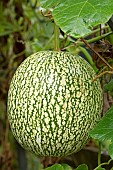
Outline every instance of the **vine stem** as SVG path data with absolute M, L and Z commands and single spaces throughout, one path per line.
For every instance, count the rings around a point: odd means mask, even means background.
M 112 34 L 113 34 L 113 32 L 109 32 L 109 33 L 104 34 L 100 36 L 92 38 L 93 39 L 86 40 L 86 41 L 88 44 L 93 43 L 102 39 Z M 73 42 L 74 44 L 68 46 L 62 49 L 64 49 L 64 50 L 70 47 L 76 46 L 80 46 L 84 45 L 84 42 L 82 42 L 79 40 L 75 42 Z
M 90 44 L 98 41 L 112 34 L 113 34 L 112 30 L 111 32 L 109 32 L 100 36 L 95 37 L 88 40 L 85 41 Z M 85 44 L 82 42 L 77 43 L 80 45 L 81 45 Z
M 98 69 L 93 61 L 91 56 L 86 49 L 80 46 L 79 45 L 80 52 L 81 50 L 86 57 L 90 64 L 93 68 L 96 73 L 98 73 L 99 70 Z
M 86 45 L 88 47 L 102 60 L 112 71 L 113 69 L 105 59 L 95 50 L 91 47 L 91 46 L 85 39 L 81 38 L 81 39 Z
M 110 159 L 108 162 L 102 163 L 93 170 L 99 170 L 97 169 L 104 165 L 109 165 L 112 160 L 113 162 L 113 159 Z
M 99 142 L 99 146 L 98 157 L 98 167 L 101 163 L 101 142 Z
M 87 34 L 82 38 L 86 38 L 84 37 L 89 36 L 98 32 L 100 32 L 100 28 L 98 28 L 93 30 L 89 33 Z M 101 30 L 105 30 L 109 28 L 108 24 L 107 26 L 102 27 Z M 111 33 L 113 33 L 112 30 Z M 102 34 L 101 36 L 103 36 Z M 109 33 L 108 32 L 108 34 L 109 34 Z
M 54 38 L 55 46 L 54 50 L 56 51 L 60 51 L 59 44 L 59 28 L 56 24 L 55 22 L 54 24 Z

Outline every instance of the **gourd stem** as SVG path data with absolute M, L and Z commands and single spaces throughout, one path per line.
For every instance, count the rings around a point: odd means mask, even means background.
M 58 51 L 60 51 L 59 44 L 59 28 L 56 24 L 55 22 L 54 24 L 54 35 L 55 49 L 53 50 Z

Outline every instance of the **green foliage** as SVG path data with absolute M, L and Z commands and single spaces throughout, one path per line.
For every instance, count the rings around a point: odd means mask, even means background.
M 113 90 L 113 79 L 111 79 L 111 81 L 107 84 L 105 86 L 105 91 L 109 91 L 112 92 Z
M 106 83 L 104 87 L 105 91 L 109 91 L 112 96 L 113 96 L 113 79 L 111 79 L 111 80 L 107 85 Z
M 72 169 L 69 165 L 65 164 L 61 164 L 64 169 L 65 170 L 72 170 Z
M 91 0 L 90 1 L 84 0 L 75 0 L 71 1 L 67 0 L 61 0 L 57 1 L 53 0 L 48 0 L 46 1 L 40 0 L 42 3 L 43 7 L 48 8 L 46 9 L 54 7 L 52 14 L 57 25 L 67 34 L 72 36 L 76 38 L 82 37 L 85 35 L 90 33 L 93 27 L 107 22 L 112 15 L 113 4 L 113 0 L 109 0 L 109 4 L 110 4 L 108 7 L 108 1 L 104 0 L 97 1 Z
M 3 36 L 5 36 L 11 34 L 15 32 L 22 31 L 22 28 L 19 22 L 16 21 L 14 13 L 14 8 L 12 7 L 9 9 L 7 9 L 7 13 L 3 11 L 5 10 L 4 9 L 1 1 L 0 4 L 0 37 Z M 7 15 L 11 13 L 10 12 L 12 9 L 13 13 L 11 16 L 10 20 L 7 19 Z
M 88 170 L 88 166 L 84 164 L 79 165 L 76 169 L 77 170 Z
M 60 0 L 56 0 L 58 1 L 54 0 L 38 0 L 40 1 L 42 6 L 45 8 L 50 8 L 58 5 L 64 1 Z
M 113 105 L 108 111 L 106 114 L 98 124 L 95 129 L 93 129 L 90 133 L 91 137 L 92 137 L 102 142 L 102 141 L 106 141 L 109 140 L 110 142 L 109 149 L 109 153 L 112 159 L 113 159 Z
M 65 170 L 61 164 L 54 164 L 56 165 L 52 165 L 52 166 L 45 169 L 46 170 Z
M 100 167 L 95 170 L 105 170 L 105 168 Z
M 46 170 L 72 170 L 72 169 L 69 165 L 65 164 L 54 164 L 56 165 L 52 165 L 52 166 L 45 169 Z M 75 170 L 88 170 L 88 166 L 84 164 L 82 164 L 78 166 Z

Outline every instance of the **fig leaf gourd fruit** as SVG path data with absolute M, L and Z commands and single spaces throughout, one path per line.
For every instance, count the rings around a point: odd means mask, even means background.
M 19 66 L 14 75 L 11 82 L 8 94 L 8 116 L 11 128 L 14 136 L 22 147 L 34 153 L 38 156 L 65 156 L 78 151 L 84 146 L 89 138 L 88 132 L 93 128 L 94 128 L 98 121 L 99 121 L 102 108 L 102 93 L 100 84 L 99 80 L 92 82 L 92 80 L 95 76 L 95 73 L 92 67 L 84 59 L 79 56 L 73 55 L 67 52 L 44 51 L 33 54 L 29 57 Z

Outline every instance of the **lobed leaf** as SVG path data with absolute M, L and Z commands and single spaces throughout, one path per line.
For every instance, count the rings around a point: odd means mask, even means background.
M 41 3 L 43 7 L 47 9 L 49 8 L 53 8 L 53 12 L 52 13 L 55 21 L 58 26 L 67 34 L 76 38 L 78 38 L 88 34 L 91 32 L 93 27 L 107 22 L 111 17 L 113 13 L 113 0 L 90 0 L 72 0 L 74 1 L 66 0 L 49 0 L 43 1 L 45 0 L 40 0 Z

